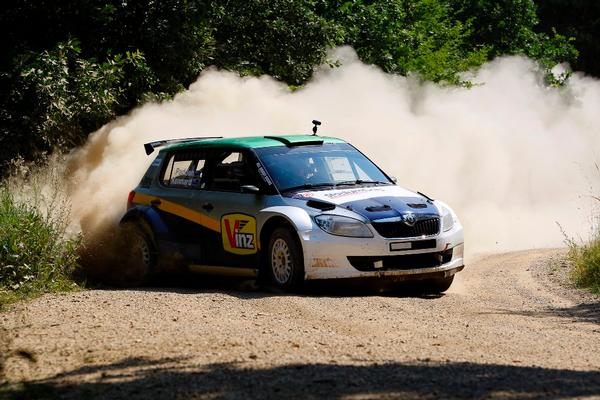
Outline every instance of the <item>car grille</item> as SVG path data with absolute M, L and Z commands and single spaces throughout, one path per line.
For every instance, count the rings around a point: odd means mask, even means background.
M 360 271 L 370 271 L 401 270 L 420 269 L 437 267 L 452 261 L 453 249 L 444 251 L 429 253 L 392 256 L 350 256 L 346 258 L 354 268 Z M 375 268 L 375 262 L 382 262 L 381 268 Z
M 412 227 L 403 222 L 372 222 L 372 225 L 377 232 L 382 236 L 386 238 L 403 238 L 435 235 L 439 233 L 440 227 L 440 221 L 439 217 L 431 217 L 418 220 Z

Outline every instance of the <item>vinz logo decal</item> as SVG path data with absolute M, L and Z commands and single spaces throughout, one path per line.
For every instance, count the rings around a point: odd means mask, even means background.
M 254 249 L 254 234 L 248 233 L 240 233 L 248 223 L 250 221 L 244 220 L 235 220 L 234 226 L 232 228 L 229 220 L 225 220 L 225 224 L 227 236 L 229 243 L 232 248 L 237 248 Z
M 254 254 L 257 252 L 256 236 L 256 220 L 248 215 L 240 214 L 230 214 L 223 216 L 221 222 L 221 229 L 224 249 L 231 253 L 243 255 Z

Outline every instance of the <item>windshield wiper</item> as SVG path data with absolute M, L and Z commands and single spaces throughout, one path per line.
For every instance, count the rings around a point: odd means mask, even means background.
M 315 184 L 305 183 L 305 184 L 294 186 L 287 188 L 284 189 L 280 191 L 282 193 L 300 190 L 305 189 L 312 189 L 326 187 L 333 187 L 336 185 L 332 183 L 319 183 Z
M 363 184 L 388 184 L 388 182 L 378 181 L 364 180 L 359 179 L 355 180 L 352 180 L 339 182 L 334 185 L 337 186 L 351 185 L 351 186 Z

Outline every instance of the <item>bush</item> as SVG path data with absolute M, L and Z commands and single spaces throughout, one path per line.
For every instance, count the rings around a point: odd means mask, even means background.
M 10 302 L 48 292 L 65 291 L 77 288 L 72 278 L 78 266 L 78 258 L 77 253 L 80 240 L 78 236 L 69 236 L 67 232 L 69 209 L 67 199 L 56 189 L 58 182 L 55 177 L 51 177 L 50 184 L 42 184 L 48 177 L 30 177 L 24 182 L 13 176 L 0 186 L 0 308 Z
M 573 241 L 569 241 L 569 249 L 568 256 L 572 264 L 572 269 L 571 274 L 574 281 L 578 286 L 590 289 L 594 293 L 600 294 L 600 229 L 595 237 L 588 244 L 577 244 Z
M 91 59 L 82 58 L 78 40 L 73 39 L 66 42 L 57 44 L 53 49 L 44 51 L 38 54 L 30 52 L 19 57 L 12 72 L 13 78 L 12 85 L 0 105 L 2 115 L 6 116 L 7 123 L 0 128 L 0 158 L 7 161 L 18 155 L 33 159 L 40 150 L 51 150 L 57 148 L 69 149 L 85 142 L 87 135 L 115 117 L 120 108 L 125 95 L 126 81 L 133 85 L 148 87 L 152 83 L 153 77 L 141 53 L 134 52 L 113 56 L 102 62 Z

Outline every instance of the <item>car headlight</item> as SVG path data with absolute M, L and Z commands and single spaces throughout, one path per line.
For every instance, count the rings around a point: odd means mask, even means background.
M 348 217 L 328 214 L 322 214 L 315 217 L 316 224 L 324 231 L 333 235 L 352 237 L 373 237 L 372 233 L 365 223 L 356 219 Z
M 450 210 L 445 207 L 442 207 L 443 212 L 442 219 L 442 227 L 443 233 L 452 229 L 454 225 L 454 218 Z

